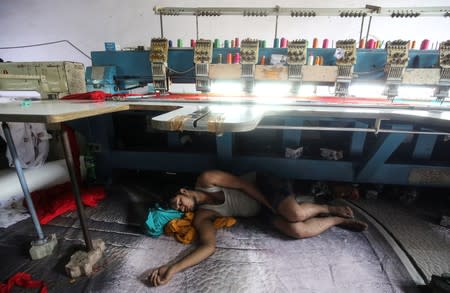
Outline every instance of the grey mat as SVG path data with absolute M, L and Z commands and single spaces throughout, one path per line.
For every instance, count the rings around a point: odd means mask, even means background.
M 126 222 L 131 218 L 136 220 L 136 216 L 129 213 L 140 209 L 148 203 L 123 191 L 110 191 L 109 197 L 97 208 L 87 208 L 93 238 L 102 238 L 106 243 L 107 249 L 104 257 L 98 265 L 94 277 L 71 280 L 65 276 L 63 267 L 72 253 L 82 242 L 82 234 L 74 214 L 67 214 L 57 218 L 44 227 L 45 233 L 56 233 L 60 242 L 54 256 L 38 261 L 30 261 L 26 253 L 26 247 L 34 234 L 33 227 L 29 219 L 8 229 L 0 230 L 0 257 L 3 261 L 0 270 L 0 278 L 4 280 L 17 271 L 27 271 L 35 278 L 42 279 L 48 283 L 50 292 L 378 292 L 415 292 L 414 284 L 394 255 L 371 228 L 365 233 L 354 233 L 337 228 L 333 228 L 317 237 L 301 240 L 290 239 L 263 225 L 256 219 L 239 219 L 237 224 L 230 228 L 217 231 L 217 250 L 210 258 L 198 265 L 177 274 L 169 284 L 163 287 L 151 288 L 143 280 L 150 269 L 166 263 L 175 258 L 180 258 L 191 250 L 193 246 L 180 244 L 170 237 L 162 236 L 156 239 L 141 234 L 136 222 L 131 225 Z
M 396 201 L 379 199 L 380 200 L 361 200 L 353 202 L 362 208 L 377 219 L 398 241 L 405 251 L 409 254 L 428 280 L 430 280 L 433 274 L 440 275 L 443 273 L 450 272 L 450 229 L 438 225 L 436 220 L 428 216 L 423 216 L 426 212 L 417 208 L 405 206 Z M 434 216 L 439 218 L 439 214 Z

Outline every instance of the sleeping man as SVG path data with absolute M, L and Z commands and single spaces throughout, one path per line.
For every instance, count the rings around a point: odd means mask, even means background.
M 255 184 L 228 173 L 216 170 L 203 172 L 198 178 L 193 190 L 182 188 L 169 200 L 172 208 L 185 213 L 195 211 L 195 216 L 193 222 L 199 236 L 197 247 L 189 254 L 176 263 L 164 265 L 150 272 L 148 280 L 154 286 L 166 285 L 176 273 L 199 263 L 213 254 L 216 248 L 216 230 L 213 225 L 215 218 L 223 216 L 249 217 L 264 213 L 274 227 L 286 235 L 299 239 L 315 236 L 334 226 L 339 226 L 355 231 L 362 231 L 368 228 L 366 223 L 353 219 L 353 213 L 349 206 L 339 206 L 321 205 L 299 200 L 287 183 L 275 178 L 263 175 L 258 177 Z

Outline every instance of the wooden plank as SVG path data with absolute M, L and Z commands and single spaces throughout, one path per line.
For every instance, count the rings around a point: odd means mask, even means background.
M 211 64 L 210 67 L 209 78 L 213 80 L 229 80 L 240 79 L 241 71 L 241 65 L 239 64 Z

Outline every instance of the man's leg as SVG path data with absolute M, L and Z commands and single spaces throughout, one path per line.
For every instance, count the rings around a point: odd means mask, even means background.
M 367 225 L 363 222 L 356 220 L 337 217 L 311 218 L 303 222 L 289 222 L 280 216 L 277 216 L 273 222 L 274 226 L 284 234 L 294 238 L 306 238 L 315 236 L 334 226 L 339 225 L 352 229 L 354 231 L 362 231 L 367 229 Z
M 344 218 L 349 218 L 353 217 L 353 213 L 349 206 L 337 206 L 321 205 L 307 202 L 299 204 L 297 202 L 294 195 L 290 195 L 282 200 L 278 206 L 277 211 L 279 215 L 289 222 L 302 222 L 314 217 L 318 216 L 320 214 L 329 214 Z

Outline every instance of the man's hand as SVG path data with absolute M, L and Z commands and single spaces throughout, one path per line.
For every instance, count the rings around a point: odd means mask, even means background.
M 171 268 L 171 266 L 165 265 L 163 265 L 157 269 L 153 270 L 150 274 L 148 278 L 152 286 L 158 286 L 167 284 L 172 278 L 174 274 Z

